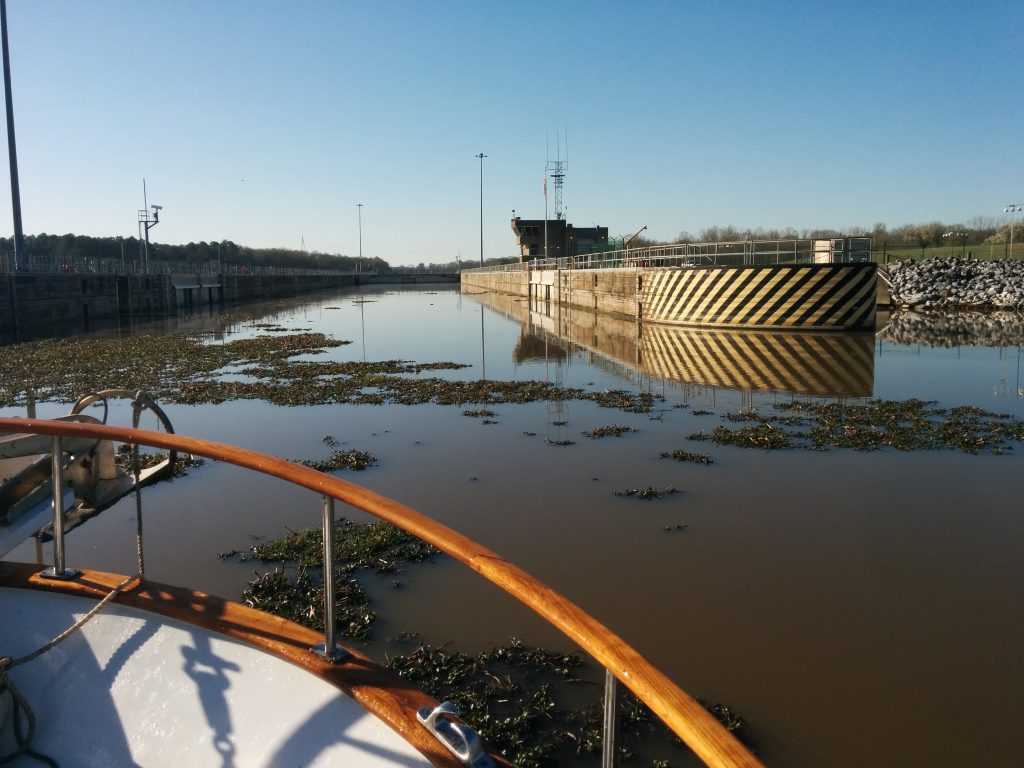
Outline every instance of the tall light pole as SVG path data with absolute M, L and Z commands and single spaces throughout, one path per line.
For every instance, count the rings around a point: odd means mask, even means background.
M 476 157 L 480 159 L 480 266 L 484 267 L 483 248 L 483 159 L 488 156 L 480 152 Z
M 361 221 L 361 209 L 364 205 L 360 203 L 356 205 L 358 213 L 358 221 L 359 243 L 359 248 L 357 264 L 357 274 L 360 270 L 362 255 Z
M 14 250 L 13 269 L 18 270 L 26 261 L 25 244 L 22 225 L 21 207 L 14 122 L 7 21 L 6 0 L 0 0 L 0 36 L 2 36 L 2 49 L 9 161 L 13 222 L 13 238 Z
M 1004 213 L 1010 214 L 1010 228 L 1009 251 L 1009 258 L 1013 258 L 1013 241 L 1014 219 L 1015 213 L 1024 210 L 1024 204 L 1017 203 L 1013 204 L 1008 204 L 1004 209 Z

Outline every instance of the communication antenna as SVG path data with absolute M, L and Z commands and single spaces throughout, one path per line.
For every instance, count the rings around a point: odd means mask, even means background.
M 163 206 L 155 204 L 151 206 L 148 203 L 145 178 L 143 178 L 144 202 L 144 208 L 138 211 L 138 223 L 140 235 L 140 239 L 143 249 L 143 256 L 144 272 L 148 274 L 149 260 L 148 254 L 149 246 L 149 230 L 159 223 L 159 214 Z
M 551 179 L 555 219 L 560 220 L 564 217 L 563 200 L 563 187 L 568 164 L 567 157 L 568 153 L 566 148 L 566 160 L 561 159 L 561 136 L 556 133 L 556 160 L 547 160 L 546 167 L 546 177 Z

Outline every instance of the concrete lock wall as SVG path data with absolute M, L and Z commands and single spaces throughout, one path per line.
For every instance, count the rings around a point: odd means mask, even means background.
M 869 330 L 874 327 L 877 274 L 874 263 L 839 262 L 822 264 L 788 264 L 698 267 L 589 269 L 475 272 L 463 273 L 463 285 L 474 290 L 507 293 L 538 302 L 551 302 L 635 320 L 684 326 L 792 330 Z
M 521 271 L 513 272 L 489 272 L 485 273 L 463 272 L 461 276 L 461 283 L 463 290 L 470 289 L 476 289 L 484 291 L 493 291 L 523 298 L 527 298 L 529 294 L 529 273 Z
M 10 273 L 0 276 L 0 341 L 7 342 L 80 332 L 125 318 L 153 318 L 174 315 L 180 308 L 293 296 L 320 290 L 354 285 L 354 275 L 130 275 Z
M 536 301 L 554 301 L 612 315 L 636 318 L 638 310 L 637 301 L 637 270 L 557 270 L 502 272 L 463 272 L 462 277 L 463 289 L 490 291 L 507 294 Z

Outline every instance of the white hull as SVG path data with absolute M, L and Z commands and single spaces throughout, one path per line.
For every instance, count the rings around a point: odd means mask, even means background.
M 127 606 L 110 604 L 74 635 L 36 660 L 11 670 L 10 677 L 37 714 L 37 730 L 32 748 L 57 760 L 63 766 L 269 766 L 423 766 L 431 764 L 401 736 L 336 687 L 289 662 L 209 630 Z M 96 604 L 87 598 L 0 587 L 0 652 L 16 659 L 47 643 Z M 10 733 L 5 732 L 0 755 L 13 749 Z M 11 765 L 38 766 L 37 762 L 25 757 Z

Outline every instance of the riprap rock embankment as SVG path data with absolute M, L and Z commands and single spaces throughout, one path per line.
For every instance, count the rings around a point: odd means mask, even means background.
M 925 310 L 990 309 L 1009 309 L 1024 310 L 1024 260 L 996 260 L 984 261 L 967 258 L 949 257 L 915 261 L 896 261 L 887 266 L 892 282 L 890 292 L 892 304 L 897 307 Z

